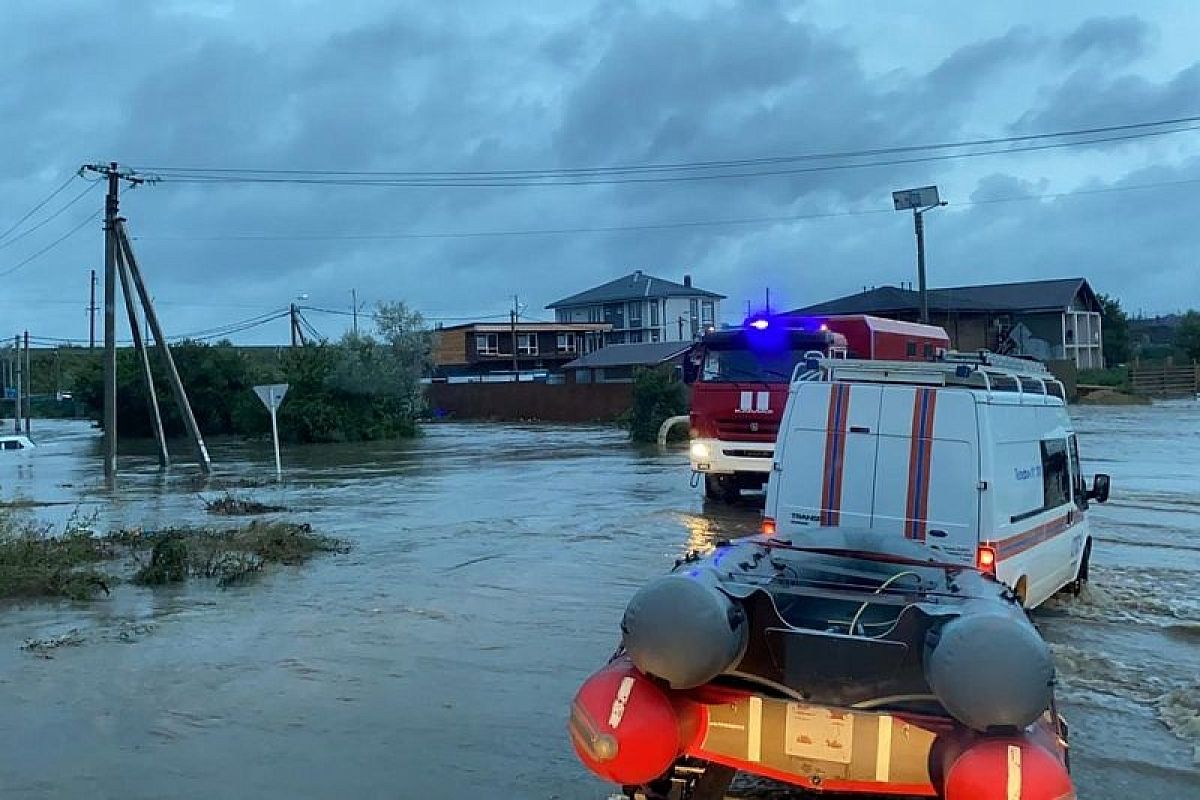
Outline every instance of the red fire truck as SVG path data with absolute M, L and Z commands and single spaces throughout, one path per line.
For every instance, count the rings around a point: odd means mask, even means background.
M 805 355 L 887 360 L 932 360 L 950 346 L 943 328 L 864 315 L 809 317 L 755 315 L 749 318 L 742 327 L 711 332 L 691 348 L 684 361 L 684 380 L 692 386 L 690 425 L 690 458 L 693 471 L 704 475 L 706 497 L 734 502 L 743 490 L 762 490 L 773 464 L 774 445 L 793 373 L 807 359 Z

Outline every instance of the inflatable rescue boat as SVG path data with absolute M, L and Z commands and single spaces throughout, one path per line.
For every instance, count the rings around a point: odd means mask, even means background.
M 1066 726 L 1054 708 L 1054 665 L 1048 649 L 1010 589 L 976 568 L 930 560 L 928 550 L 915 543 L 870 531 L 827 527 L 812 535 L 783 539 L 761 536 L 721 543 L 709 554 L 692 553 L 634 595 L 623 616 L 621 645 L 609 664 L 586 680 L 573 702 L 568 730 L 578 756 L 593 773 L 622 787 L 628 797 L 649 800 L 721 800 L 738 770 L 815 791 L 875 795 L 934 796 L 954 800 L 1070 800 L 1075 797 L 1068 769 Z

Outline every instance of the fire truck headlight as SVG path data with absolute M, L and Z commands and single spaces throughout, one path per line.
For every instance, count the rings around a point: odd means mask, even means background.
M 693 458 L 699 460 L 707 460 L 710 456 L 710 449 L 708 445 L 701 441 L 696 441 L 691 443 L 690 448 L 690 453 Z

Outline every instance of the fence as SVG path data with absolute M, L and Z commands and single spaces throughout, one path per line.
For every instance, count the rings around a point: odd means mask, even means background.
M 428 388 L 428 399 L 431 410 L 437 415 L 458 419 L 510 421 L 517 420 L 534 420 L 567 422 L 612 421 L 632 406 L 632 384 L 558 384 L 510 382 L 496 383 L 431 384 Z
M 1140 395 L 1162 397 L 1183 396 L 1200 394 L 1200 366 L 1194 363 L 1190 365 L 1180 366 L 1166 364 L 1159 366 L 1135 366 L 1130 369 L 1130 382 L 1133 392 Z

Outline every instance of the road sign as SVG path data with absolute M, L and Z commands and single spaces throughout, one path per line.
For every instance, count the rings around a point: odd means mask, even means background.
M 927 186 L 918 188 L 896 191 L 892 193 L 895 210 L 920 209 L 938 205 L 940 201 L 937 186 Z
M 272 411 L 277 410 L 284 398 L 289 388 L 289 384 L 272 384 L 268 385 L 258 385 L 253 387 L 255 393 L 266 407 Z
M 272 428 L 272 433 L 276 470 L 278 479 L 282 477 L 280 449 L 277 420 L 277 410 L 282 402 L 289 388 L 289 384 L 254 385 L 253 390 L 270 413 Z

